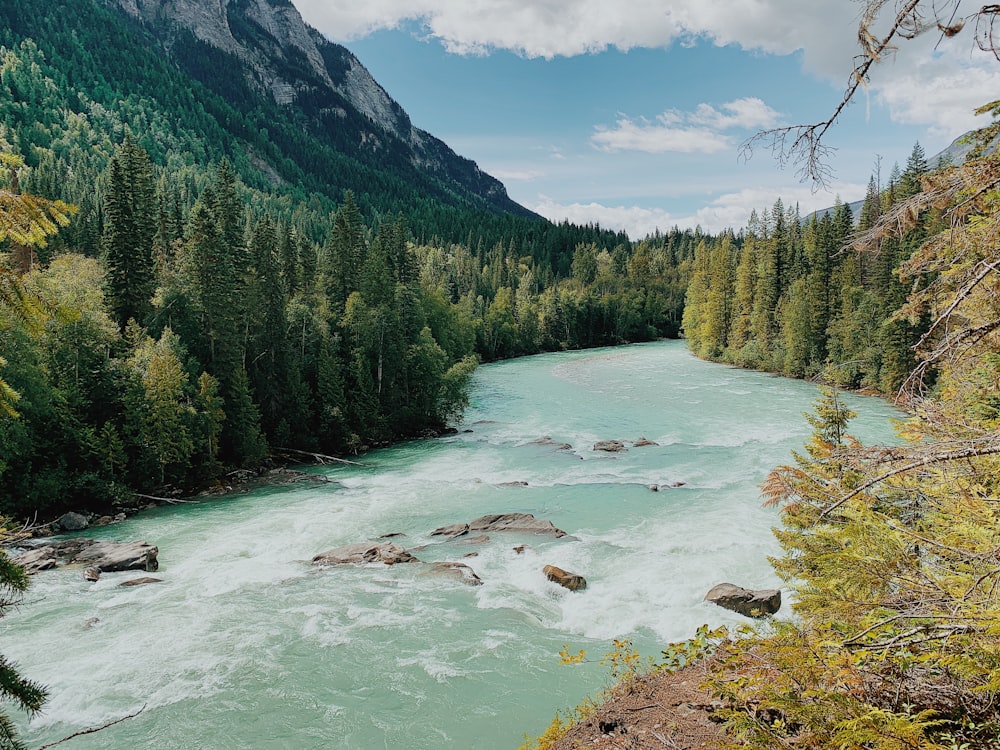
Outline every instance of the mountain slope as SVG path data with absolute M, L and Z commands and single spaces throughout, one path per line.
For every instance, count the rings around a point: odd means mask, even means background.
M 510 200 L 502 183 L 482 172 L 475 163 L 454 153 L 448 146 L 430 134 L 414 127 L 405 111 L 382 88 L 350 51 L 327 40 L 316 30 L 306 25 L 293 5 L 286 0 L 115 0 L 118 6 L 148 29 L 178 65 L 236 105 L 247 103 L 226 95 L 234 90 L 230 78 L 241 77 L 249 90 L 272 101 L 288 113 L 303 115 L 310 131 L 344 153 L 368 164 L 387 163 L 398 169 L 414 168 L 422 176 L 438 181 L 459 198 L 480 200 L 494 210 L 524 214 L 529 212 Z M 203 63 L 220 52 L 236 63 L 223 66 L 223 81 L 219 81 L 219 70 Z
M 469 212 L 485 215 L 540 218 L 510 200 L 501 184 L 432 136 L 414 127 L 405 112 L 392 100 L 348 50 L 330 43 L 304 24 L 292 5 L 278 0 L 71 0 L 56 5 L 35 0 L 6 0 L 0 4 L 0 44 L 13 51 L 29 39 L 37 46 L 39 67 L 52 84 L 40 85 L 38 69 L 8 73 L 8 82 L 24 78 L 0 108 L 6 133 L 19 133 L 14 146 L 32 163 L 32 147 L 52 145 L 32 133 L 57 121 L 75 142 L 56 156 L 105 162 L 111 142 L 119 142 L 126 131 L 136 134 L 160 163 L 171 153 L 187 153 L 197 164 L 229 158 L 248 185 L 339 201 L 345 189 L 353 189 L 367 215 L 437 216 L 430 231 Z M 81 124 L 99 133 L 86 138 L 78 132 Z

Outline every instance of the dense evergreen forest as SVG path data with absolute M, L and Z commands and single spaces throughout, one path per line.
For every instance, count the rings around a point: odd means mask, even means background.
M 795 211 L 778 200 L 769 212 L 752 215 L 740 244 L 727 239 L 704 242 L 697 248 L 683 320 L 684 333 L 693 352 L 702 357 L 798 377 L 815 377 L 850 388 L 862 388 L 888 395 L 895 394 L 916 364 L 914 346 L 928 327 L 926 315 L 898 315 L 912 285 L 897 274 L 898 265 L 937 227 L 938 214 L 926 211 L 905 235 L 882 244 L 877 252 L 861 253 L 849 249 L 853 239 L 874 227 L 885 213 L 920 192 L 922 177 L 930 171 L 923 149 L 917 143 L 902 171 L 895 165 L 884 187 L 872 176 L 859 217 L 853 217 L 847 204 L 838 203 L 833 209 L 802 221 Z
M 13 515 L 52 515 L 70 508 L 100 510 L 133 503 L 132 493 L 188 493 L 236 467 L 258 468 L 274 447 L 341 454 L 444 427 L 464 404 L 464 383 L 476 362 L 543 351 L 639 341 L 678 334 L 687 271 L 700 235 L 677 230 L 634 244 L 621 234 L 528 218 L 449 208 L 465 241 L 446 242 L 420 210 L 367 216 L 351 190 L 335 199 L 254 180 L 210 140 L 211 129 L 173 115 L 152 100 L 123 98 L 115 111 L 79 94 L 71 105 L 66 82 L 33 40 L 0 51 L 0 137 L 11 160 L 5 174 L 7 190 L 59 200 L 76 207 L 66 226 L 43 242 L 8 243 L 7 264 L 42 315 L 21 317 L 8 307 L 3 312 L 4 381 L 18 394 L 17 417 L 0 425 L 0 508 Z

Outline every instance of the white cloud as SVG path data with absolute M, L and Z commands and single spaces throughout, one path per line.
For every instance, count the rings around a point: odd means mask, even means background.
M 992 99 L 995 92 L 1000 90 L 1000 71 L 995 60 L 981 55 L 970 55 L 967 47 L 949 46 L 936 55 L 928 49 L 935 40 L 929 37 L 901 53 L 900 59 L 881 65 L 875 89 L 877 99 L 887 106 L 894 121 L 927 127 L 930 135 L 949 137 L 986 124 L 985 118 L 974 116 L 974 109 Z
M 634 151 L 649 153 L 716 153 L 733 148 L 732 139 L 722 131 L 738 128 L 756 129 L 774 127 L 780 115 L 758 98 L 743 98 L 721 105 L 720 110 L 703 102 L 690 114 L 671 109 L 658 116 L 654 123 L 642 118 L 637 121 L 625 116 L 620 117 L 614 129 L 599 127 L 590 140 L 596 147 L 609 152 Z
M 689 214 L 672 213 L 662 209 L 633 206 L 609 206 L 594 202 L 563 204 L 542 195 L 530 209 L 556 222 L 566 219 L 577 224 L 599 223 L 604 228 L 625 231 L 634 241 L 658 230 L 665 231 L 675 226 L 685 229 L 700 226 L 706 231 L 716 233 L 729 228 L 736 230 L 745 227 L 752 210 L 765 211 L 780 197 L 786 206 L 798 205 L 801 215 L 806 216 L 814 211 L 832 206 L 838 195 L 853 197 L 864 194 L 866 185 L 840 182 L 834 191 L 813 192 L 808 186 L 756 187 L 720 195 Z
M 539 170 L 525 169 L 514 169 L 496 168 L 489 171 L 491 175 L 503 181 L 532 181 L 545 176 L 545 172 Z
M 599 129 L 590 139 L 600 149 L 611 152 L 624 151 L 639 151 L 649 153 L 679 152 L 684 153 L 714 153 L 729 149 L 732 145 L 726 137 L 706 128 L 671 127 L 667 125 L 651 123 L 645 120 L 635 121 L 622 116 L 614 129 Z
M 668 4 L 642 0 L 508 0 L 369 0 L 363 4 L 352 0 L 294 0 L 306 19 L 332 38 L 342 40 L 354 39 L 381 28 L 392 28 L 408 21 L 416 21 L 450 50 L 467 55 L 505 48 L 530 57 L 572 56 L 614 47 L 625 50 L 637 47 L 658 47 L 694 37 L 704 37 L 719 45 L 735 43 L 747 49 L 783 54 L 805 49 L 806 66 L 819 72 L 838 59 L 833 71 L 846 75 L 841 59 L 844 46 L 854 44 L 854 9 L 842 0 L 673 0 Z
M 672 0 L 668 3 L 643 0 L 378 0 L 294 0 L 307 20 L 333 39 L 344 40 L 361 37 L 375 30 L 415 22 L 450 51 L 462 54 L 484 54 L 496 49 L 511 50 L 529 57 L 571 56 L 613 48 L 661 47 L 703 38 L 717 45 L 737 45 L 746 50 L 775 54 L 801 53 L 803 70 L 821 76 L 837 87 L 847 83 L 857 49 L 858 4 L 840 0 Z M 1000 74 L 990 71 L 986 55 L 970 55 L 970 31 L 944 42 L 945 55 L 930 51 L 938 40 L 935 32 L 900 44 L 900 55 L 908 57 L 905 64 L 889 61 L 871 70 L 872 99 L 887 106 L 897 122 L 928 126 L 932 133 L 957 133 L 975 124 L 970 110 L 997 89 Z M 644 132 L 632 135 L 637 138 L 652 135 Z M 644 124 L 632 124 L 641 131 Z

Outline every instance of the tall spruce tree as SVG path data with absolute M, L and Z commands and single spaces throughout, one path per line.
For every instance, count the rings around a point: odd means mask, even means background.
M 127 137 L 119 150 L 111 160 L 108 170 L 108 185 L 104 203 L 104 232 L 102 240 L 102 252 L 106 270 L 106 295 L 113 318 L 123 330 L 131 318 L 143 325 L 148 319 L 156 281 L 153 248 L 158 226 L 158 210 L 152 166 L 147 153 Z

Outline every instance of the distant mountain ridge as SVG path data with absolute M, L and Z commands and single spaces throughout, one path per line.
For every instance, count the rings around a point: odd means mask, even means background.
M 503 183 L 482 171 L 473 161 L 460 156 L 438 138 L 414 126 L 409 117 L 350 51 L 325 39 L 319 32 L 306 24 L 290 0 L 104 0 L 140 24 L 180 68 L 236 105 L 250 93 L 273 100 L 274 104 L 305 120 L 308 130 L 332 144 L 342 153 L 375 167 L 410 168 L 432 180 L 459 199 L 470 199 L 494 211 L 533 215 L 509 198 Z

